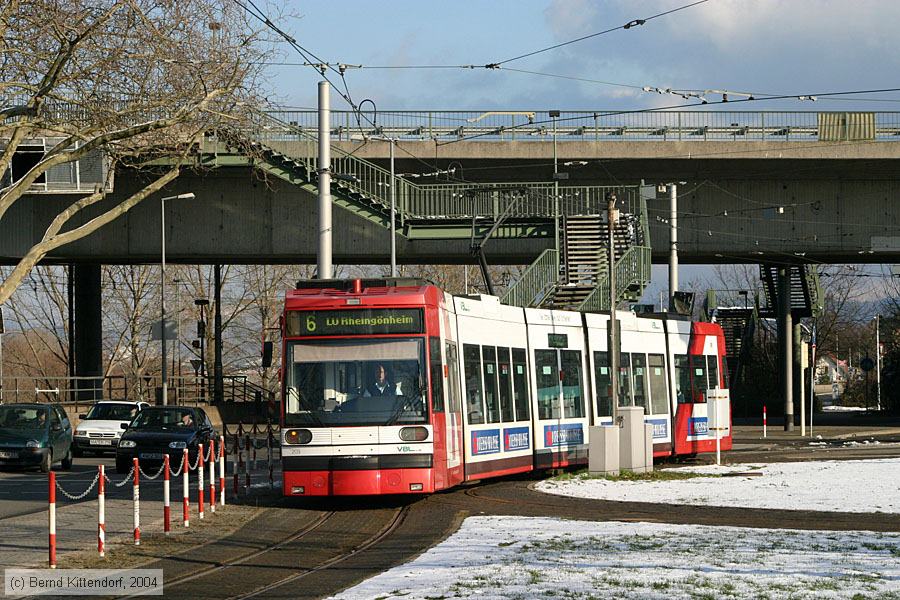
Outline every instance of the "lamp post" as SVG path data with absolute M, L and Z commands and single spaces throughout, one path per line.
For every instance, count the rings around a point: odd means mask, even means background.
M 162 378 L 162 401 L 164 406 L 168 404 L 168 385 L 166 335 L 166 319 L 165 296 L 166 292 L 165 283 L 166 276 L 165 233 L 166 228 L 165 223 L 165 204 L 166 200 L 180 199 L 183 200 L 195 199 L 194 193 L 186 193 L 174 196 L 170 196 L 161 198 L 161 334 L 162 368 L 161 376 Z
M 875 315 L 876 333 L 876 379 L 877 385 L 876 408 L 877 412 L 881 410 L 881 355 L 880 332 L 880 315 Z
M 559 195 L 558 162 L 557 139 L 557 120 L 560 115 L 560 110 L 552 110 L 548 112 L 553 122 L 553 164 L 554 196 L 554 247 L 556 251 L 555 272 L 556 277 L 559 278 L 560 262 L 560 208 Z
M 206 324 L 205 317 L 205 307 L 209 305 L 209 300 L 205 298 L 199 298 L 194 300 L 194 304 L 200 308 L 200 320 L 198 323 L 198 332 L 200 356 L 200 377 L 203 384 L 201 388 L 201 400 L 205 402 L 206 396 L 206 375 L 205 354 L 204 350 L 205 346 Z

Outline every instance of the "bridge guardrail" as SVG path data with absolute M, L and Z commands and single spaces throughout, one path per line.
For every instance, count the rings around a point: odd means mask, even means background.
M 835 111 L 733 111 L 717 110 L 695 111 L 561 111 L 556 121 L 557 139 L 565 141 L 829 141 L 864 139 L 876 141 L 900 141 L 900 111 L 857 112 Z M 553 121 L 546 110 L 476 111 L 363 111 L 360 120 L 353 111 L 331 110 L 332 141 L 362 141 L 362 135 L 383 135 L 409 141 L 434 139 L 445 141 L 475 136 L 478 141 L 546 141 L 553 138 Z M 267 112 L 272 116 L 305 131 L 316 132 L 317 111 L 284 109 Z

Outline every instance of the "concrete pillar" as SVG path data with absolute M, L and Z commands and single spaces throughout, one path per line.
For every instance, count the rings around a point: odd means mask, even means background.
M 794 427 L 793 396 L 793 351 L 792 336 L 793 330 L 790 306 L 790 269 L 786 267 L 779 267 L 777 280 L 778 290 L 778 316 L 777 329 L 779 353 L 779 361 L 780 379 L 782 387 L 784 406 L 784 431 L 793 431 Z
M 95 378 L 91 380 L 79 380 L 76 385 L 79 400 L 102 399 L 103 391 L 102 318 L 101 264 L 75 264 L 72 270 L 74 283 L 74 340 L 75 376 Z
M 792 372 L 793 386 L 792 390 L 793 398 L 797 399 L 798 408 L 802 409 L 804 384 L 803 379 L 804 375 L 802 367 L 802 331 L 799 319 L 793 322 L 792 335 Z

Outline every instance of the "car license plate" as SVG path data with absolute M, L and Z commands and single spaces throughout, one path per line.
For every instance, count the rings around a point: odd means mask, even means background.
M 140 453 L 139 457 L 145 459 L 153 459 L 162 460 L 164 455 L 161 453 Z
M 0 452 L 0 458 L 5 459 L 17 458 L 17 453 L 13 452 Z
M 89 442 L 90 445 L 112 446 L 112 440 L 110 439 L 91 439 Z

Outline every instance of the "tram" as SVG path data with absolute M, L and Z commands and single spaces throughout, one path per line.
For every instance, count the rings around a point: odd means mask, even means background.
M 370 495 L 432 493 L 471 480 L 587 463 L 589 426 L 612 424 L 611 382 L 607 344 L 608 315 L 506 306 L 493 296 L 454 296 L 422 280 L 397 278 L 370 280 L 312 280 L 286 293 L 282 326 L 282 435 L 283 493 L 288 496 Z M 723 451 L 732 447 L 724 337 L 719 324 L 694 322 L 672 314 L 642 315 L 619 311 L 621 334 L 619 405 L 641 406 L 652 429 L 654 457 L 714 452 L 717 432 Z

